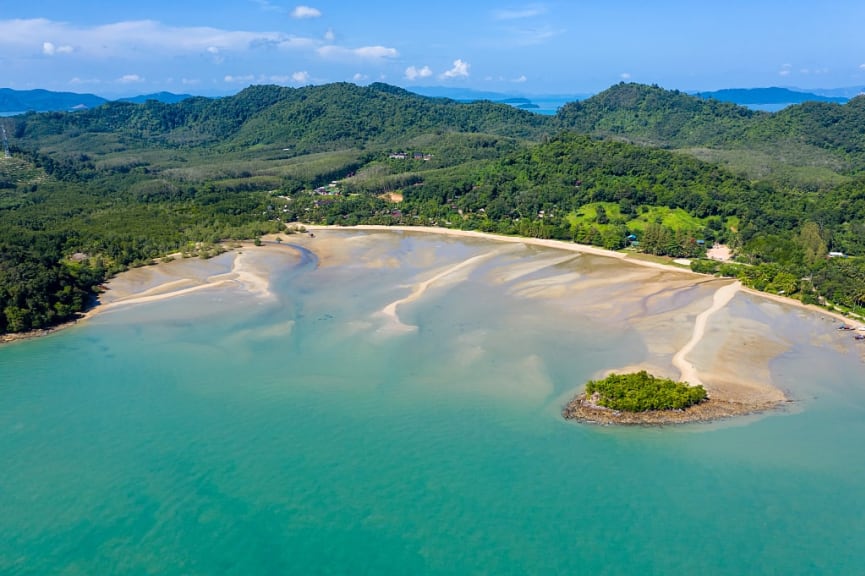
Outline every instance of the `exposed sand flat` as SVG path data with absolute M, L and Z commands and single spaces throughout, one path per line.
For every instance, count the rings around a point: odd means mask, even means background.
M 416 327 L 404 324 L 399 317 L 397 311 L 398 306 L 417 300 L 427 291 L 430 286 L 450 276 L 452 276 L 462 271 L 469 270 L 497 253 L 494 251 L 475 256 L 448 268 L 440 272 L 427 280 L 420 282 L 412 287 L 412 291 L 408 296 L 390 303 L 383 308 L 380 313 L 391 320 L 397 326 L 403 329 L 414 330 Z
M 239 283 L 248 292 L 264 297 L 271 298 L 274 296 L 270 289 L 269 272 L 267 268 L 255 265 L 254 256 L 248 251 L 237 252 L 234 258 L 231 272 L 226 274 L 212 277 L 208 279 L 208 282 L 215 281 L 219 281 L 224 277 L 225 280 L 230 280 Z
M 524 297 L 537 298 L 562 298 L 575 289 L 582 277 L 579 273 L 571 272 L 548 277 L 521 282 L 512 288 L 511 293 Z
M 196 292 L 206 289 L 219 287 L 230 283 L 231 281 L 226 279 L 213 282 L 208 282 L 201 284 L 178 290 L 162 291 L 156 294 L 152 294 L 148 296 L 134 296 L 116 300 L 106 304 L 100 307 L 100 311 L 106 311 L 121 306 L 140 304 L 164 300 Z
M 227 272 L 218 272 L 221 262 L 194 260 L 185 261 L 180 260 L 137 269 L 130 275 L 121 275 L 108 283 L 109 295 L 106 302 L 94 309 L 95 313 L 123 306 L 155 302 L 186 295 L 205 290 L 230 286 L 238 286 L 246 292 L 263 299 L 271 299 L 276 297 L 270 289 L 270 276 L 272 272 L 272 265 L 264 261 L 268 255 L 281 255 L 294 257 L 294 248 L 268 245 L 259 247 L 245 246 L 237 251 L 224 254 L 220 258 L 229 258 L 231 267 Z M 135 291 L 135 283 L 148 287 L 143 290 Z M 135 280 L 131 283 L 127 281 L 131 278 Z
M 532 261 L 509 266 L 496 269 L 491 275 L 496 282 L 501 283 L 508 283 L 518 279 L 535 273 L 548 268 L 571 261 L 578 256 L 550 257 L 540 256 Z
M 726 285 L 716 291 L 713 297 L 712 305 L 703 312 L 698 315 L 694 323 L 693 333 L 690 340 L 673 356 L 672 363 L 681 373 L 680 380 L 695 386 L 702 384 L 697 368 L 687 360 L 687 356 L 702 339 L 705 334 L 707 321 L 710 317 L 729 303 L 742 286 L 737 281 Z
M 277 255 L 297 257 L 292 245 L 303 246 L 316 253 L 321 267 L 342 266 L 367 269 L 402 267 L 410 277 L 415 269 L 422 280 L 408 286 L 409 294 L 386 305 L 376 313 L 387 321 L 371 318 L 344 327 L 352 333 L 417 330 L 400 319 L 400 306 L 421 299 L 432 287 L 464 281 L 485 262 L 491 262 L 477 280 L 501 287 L 510 296 L 535 300 L 526 310 L 527 326 L 541 309 L 602 323 L 643 341 L 646 355 L 622 359 L 629 369 L 645 369 L 657 375 L 704 385 L 714 400 L 764 406 L 785 400 L 784 392 L 772 386 L 769 362 L 792 345 L 764 319 L 754 319 L 745 312 L 746 298 L 730 306 L 739 290 L 769 300 L 806 309 L 851 325 L 862 325 L 817 307 L 809 307 L 795 301 L 742 288 L 738 282 L 728 282 L 677 267 L 631 258 L 625 254 L 572 243 L 432 228 L 362 226 L 355 228 L 310 227 L 316 235 L 300 234 L 282 237 L 283 245 L 247 246 L 209 261 L 181 260 L 130 271 L 112 280 L 106 303 L 95 310 L 162 300 L 215 288 L 237 287 L 260 298 L 273 297 L 269 279 L 281 263 Z M 485 358 L 490 334 L 477 330 L 455 344 L 454 362 L 463 366 Z M 497 247 L 484 243 L 452 243 L 423 237 L 430 233 L 488 241 L 511 246 Z M 820 337 L 841 346 L 842 335 L 828 332 Z M 524 247 L 539 246 L 568 251 L 569 255 Z M 280 335 L 292 334 L 290 324 L 277 329 Z M 783 309 L 767 310 L 769 317 L 778 318 Z M 450 254 L 450 264 L 441 265 L 443 253 Z M 454 254 L 467 254 L 466 258 L 453 263 Z M 421 238 L 406 236 L 417 232 Z

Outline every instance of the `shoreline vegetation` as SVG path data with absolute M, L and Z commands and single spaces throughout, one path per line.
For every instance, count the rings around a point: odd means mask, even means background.
M 264 298 L 273 297 L 269 284 L 267 267 L 258 265 L 255 254 L 295 252 L 290 244 L 295 243 L 318 253 L 324 265 L 333 254 L 327 243 L 340 240 L 323 232 L 329 231 L 353 231 L 434 234 L 543 247 L 611 258 L 638 266 L 676 273 L 695 279 L 690 285 L 718 282 L 709 307 L 696 314 L 690 338 L 672 354 L 671 364 L 679 373 L 679 379 L 695 386 L 704 385 L 704 378 L 710 378 L 690 355 L 703 338 L 713 315 L 723 309 L 741 292 L 824 315 L 860 330 L 865 329 L 862 323 L 812 305 L 743 287 L 739 282 L 698 273 L 686 268 L 631 257 L 627 254 L 591 246 L 554 240 L 499 235 L 481 232 L 432 227 L 361 225 L 351 227 L 305 225 L 282 234 L 269 234 L 254 243 L 245 243 L 231 253 L 231 268 L 227 272 L 202 277 L 166 276 L 161 283 L 141 289 L 134 284 L 141 270 L 157 268 L 164 271 L 171 263 L 166 261 L 122 273 L 107 283 L 109 289 L 102 300 L 75 321 L 43 331 L 3 336 L 4 342 L 49 334 L 116 307 L 158 301 L 211 288 L 238 285 L 248 293 Z M 725 383 L 714 382 L 715 386 L 707 386 L 709 399 L 684 409 L 638 412 L 624 412 L 599 406 L 579 393 L 562 410 L 564 418 L 603 424 L 666 424 L 713 420 L 773 410 L 790 399 L 769 382 L 761 383 L 774 393 L 750 396 L 735 392 L 736 382 L 728 389 Z M 497 253 L 490 251 L 457 264 L 414 286 L 408 296 L 391 303 L 379 312 L 401 330 L 415 329 L 399 320 L 398 307 L 421 297 L 429 286 L 442 277 L 457 273 Z M 609 369 L 606 373 L 647 370 L 656 373 L 653 366 L 639 365 Z M 293 234 L 305 231 L 309 234 Z

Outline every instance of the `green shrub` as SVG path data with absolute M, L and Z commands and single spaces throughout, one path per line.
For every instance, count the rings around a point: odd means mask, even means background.
M 690 386 L 684 383 L 652 376 L 645 371 L 626 374 L 612 374 L 601 380 L 589 381 L 586 386 L 586 397 L 598 394 L 598 404 L 612 409 L 631 412 L 639 412 L 651 410 L 659 410 L 682 409 L 701 402 L 707 398 L 707 394 L 703 386 Z

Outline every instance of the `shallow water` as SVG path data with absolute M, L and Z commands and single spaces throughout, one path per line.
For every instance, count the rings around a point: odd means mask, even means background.
M 725 313 L 734 318 L 756 318 L 783 333 L 788 348 L 770 364 L 774 380 L 797 401 L 784 412 L 726 422 L 670 428 L 601 428 L 562 421 L 558 410 L 577 387 L 600 370 L 641 362 L 648 354 L 645 340 L 625 323 L 607 323 L 568 300 L 524 297 L 517 284 L 569 274 L 589 274 L 593 260 L 560 263 L 502 283 L 502 272 L 556 252 L 431 236 L 381 234 L 359 241 L 353 257 L 336 266 L 319 265 L 313 256 L 275 274 L 276 300 L 264 301 L 226 288 L 163 301 L 114 309 L 50 337 L 0 347 L 0 567 L 1 574 L 557 574 L 852 574 L 865 572 L 861 543 L 865 537 L 862 440 L 865 435 L 865 397 L 859 348 L 820 318 L 739 294 Z M 401 327 L 379 313 L 387 304 L 411 295 L 413 286 L 477 255 L 493 254 L 433 284 L 420 297 L 397 308 Z M 370 266 L 371 260 L 401 264 Z

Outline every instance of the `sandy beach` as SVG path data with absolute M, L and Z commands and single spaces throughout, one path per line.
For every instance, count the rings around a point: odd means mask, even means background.
M 587 261 L 590 273 L 565 272 L 533 279 L 534 273 L 547 268 L 566 267 L 573 257 L 540 255 L 538 260 L 493 272 L 496 281 L 510 284 L 514 294 L 527 298 L 558 302 L 564 307 L 578 307 L 586 315 L 627 325 L 643 335 L 647 346 L 647 359 L 641 363 L 610 367 L 596 375 L 645 369 L 658 375 L 705 386 L 713 403 L 689 419 L 702 420 L 766 410 L 790 400 L 785 393 L 773 384 L 768 366 L 771 359 L 786 351 L 791 344 L 765 326 L 747 319 L 734 319 L 724 312 L 737 297 L 754 297 L 809 311 L 831 320 L 862 328 L 862 324 L 817 307 L 807 306 L 798 301 L 747 289 L 737 281 L 694 273 L 686 268 L 633 258 L 624 253 L 562 241 L 500 236 L 478 232 L 424 227 L 370 226 L 351 227 L 309 226 L 315 238 L 305 235 L 294 239 L 317 253 L 342 261 L 349 259 L 334 242 L 345 241 L 329 236 L 328 231 L 384 233 L 434 234 L 527 246 L 535 246 L 602 258 Z M 412 286 L 408 295 L 389 304 L 380 312 L 401 329 L 412 329 L 400 320 L 399 308 L 421 298 L 431 286 L 490 257 L 484 254 L 445 269 L 429 273 Z M 374 239 L 357 240 L 372 245 Z M 712 334 L 711 342 L 707 342 L 706 334 Z
M 189 259 L 178 259 L 128 271 L 110 280 L 98 306 L 90 310 L 90 315 L 104 312 L 123 306 L 162 301 L 202 291 L 234 286 L 256 297 L 266 300 L 274 299 L 274 295 L 270 288 L 270 277 L 273 271 L 272 266 L 267 260 L 274 257 L 289 265 L 297 260 L 296 251 L 291 247 L 274 243 L 257 246 L 246 244 L 237 249 L 225 253 L 211 260 Z
M 788 400 L 784 392 L 772 384 L 768 362 L 792 345 L 762 323 L 731 315 L 728 308 L 739 298 L 758 298 L 809 311 L 862 329 L 862 324 L 801 302 L 749 290 L 736 281 L 694 273 L 686 268 L 633 258 L 625 253 L 561 241 L 501 236 L 471 231 L 421 227 L 358 226 L 354 228 L 309 226 L 313 234 L 270 235 L 262 246 L 244 245 L 209 261 L 182 259 L 127 271 L 108 282 L 108 290 L 88 316 L 124 306 L 156 302 L 204 291 L 235 287 L 263 300 L 274 299 L 269 280 L 277 266 L 290 266 L 299 258 L 293 244 L 315 252 L 321 267 L 345 266 L 372 269 L 410 265 L 418 270 L 413 282 L 396 288 L 404 293 L 378 310 L 379 320 L 367 324 L 372 332 L 397 334 L 415 331 L 417 327 L 403 320 L 402 309 L 424 299 L 430 289 L 446 289 L 480 273 L 486 282 L 504 287 L 514 297 L 625 328 L 642 336 L 646 349 L 644 361 L 609 366 L 594 376 L 645 369 L 657 375 L 704 386 L 715 403 L 723 403 L 723 412 L 751 412 Z M 414 249 L 407 259 L 393 258 L 394 234 L 436 235 L 481 241 L 475 254 L 457 262 L 442 262 L 429 246 Z M 497 257 L 520 255 L 504 259 L 508 264 L 496 265 Z M 524 252 L 531 247 L 542 248 L 535 253 Z

